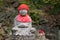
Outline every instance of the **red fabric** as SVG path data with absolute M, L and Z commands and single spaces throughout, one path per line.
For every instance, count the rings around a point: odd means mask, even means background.
M 26 4 L 22 4 L 18 6 L 18 11 L 22 9 L 24 9 L 29 10 L 28 6 Z
M 45 31 L 41 30 L 38 30 L 38 31 L 41 37 L 42 35 L 43 37 L 43 32 Z
M 18 13 L 16 20 L 22 22 L 30 22 L 31 21 L 28 15 L 26 13 L 26 16 L 22 16 L 19 14 Z M 18 6 L 18 11 L 22 9 L 24 9 L 29 10 L 28 6 L 26 4 L 22 4 Z
M 19 14 L 18 13 L 16 20 L 22 22 L 30 22 L 31 21 L 28 15 L 24 16 L 22 16 Z
M 45 31 L 42 30 L 38 30 L 39 33 L 43 33 Z

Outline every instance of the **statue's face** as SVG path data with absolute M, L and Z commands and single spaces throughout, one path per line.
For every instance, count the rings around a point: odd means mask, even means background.
M 19 11 L 20 15 L 24 16 L 25 15 L 26 15 L 28 11 L 25 9 L 23 9 Z

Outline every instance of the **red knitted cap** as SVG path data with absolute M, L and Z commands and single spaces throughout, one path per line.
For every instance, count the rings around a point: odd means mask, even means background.
M 18 6 L 18 11 L 22 9 L 24 9 L 29 10 L 28 6 L 26 4 L 22 4 Z

